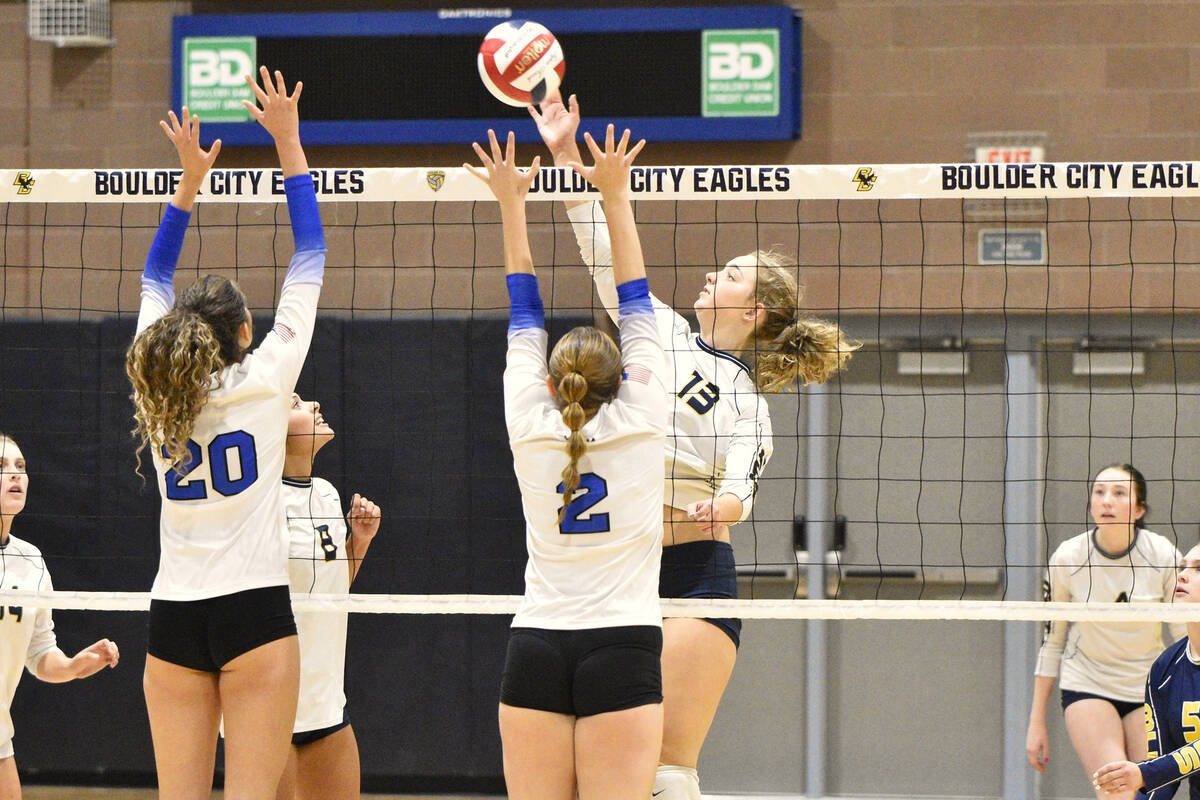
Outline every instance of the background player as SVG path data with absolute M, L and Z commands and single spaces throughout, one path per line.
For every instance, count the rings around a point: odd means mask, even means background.
M 184 172 L 146 260 L 137 335 L 127 355 L 126 369 L 134 389 L 136 434 L 151 450 L 162 498 L 160 565 L 152 590 L 144 686 L 162 799 L 206 798 L 210 795 L 219 720 L 225 718 L 225 796 L 248 800 L 274 799 L 287 757 L 297 701 L 299 654 L 288 588 L 286 527 L 280 497 L 291 396 L 310 343 L 323 275 L 325 246 L 313 184 L 300 140 L 297 106 L 301 83 L 289 95 L 281 73 L 270 76 L 264 66 L 261 86 L 246 76 L 261 107 L 245 104 L 274 139 L 281 165 L 296 250 L 285 276 L 273 328 L 251 354 L 252 324 L 243 294 L 227 277 L 203 276 L 174 302 L 172 280 L 194 198 L 220 149 L 217 141 L 207 153 L 199 145 L 199 122 L 184 109 L 182 124 L 174 117 L 162 126 L 179 153 Z
M 343 518 L 339 493 L 327 480 L 312 475 L 314 457 L 336 434 L 321 413 L 320 404 L 293 394 L 289 419 L 282 497 L 290 535 L 288 570 L 292 593 L 347 593 L 380 524 L 380 509 L 368 499 L 354 493 L 348 514 Z M 360 763 L 356 738 L 345 708 L 344 679 L 348 613 L 303 612 L 295 614 L 300 646 L 299 698 L 288 762 L 277 793 L 277 800 L 351 800 L 360 796 Z
M 114 642 L 103 638 L 70 658 L 57 647 L 51 610 L 0 604 L 0 695 L 4 704 L 0 720 L 0 800 L 18 800 L 22 795 L 13 749 L 14 728 L 10 709 L 22 672 L 26 669 L 43 681 L 58 683 L 91 676 L 105 667 L 116 667 L 120 652 Z M 37 547 L 11 534 L 14 520 L 25 507 L 29 484 L 26 461 L 21 449 L 13 439 L 0 432 L 0 584 L 5 590 L 26 591 L 53 591 L 52 583 L 42 555 Z
M 1200 762 L 1200 745 L 1196 745 L 1197 713 L 1200 708 L 1200 622 L 1187 622 L 1185 636 L 1162 652 L 1151 667 L 1145 687 L 1147 760 L 1139 764 L 1124 759 L 1102 765 L 1092 776 L 1097 793 L 1107 798 L 1129 794 L 1142 788 L 1149 800 L 1168 800 L 1173 797 L 1181 779 L 1195 771 Z M 1174 600 L 1181 603 L 1200 603 L 1200 546 L 1195 546 L 1187 553 L 1177 579 Z M 1200 776 L 1190 778 L 1189 797 L 1200 798 Z
M 736 574 L 728 526 L 748 518 L 758 481 L 772 450 L 769 410 L 759 392 L 782 391 L 797 381 L 823 383 L 844 366 L 857 344 L 848 342 L 837 325 L 801 316 L 798 283 L 778 255 L 756 251 L 730 260 L 722 270 L 709 273 L 694 306 L 701 331 L 694 333 L 685 319 L 653 297 L 658 326 L 669 360 L 667 383 L 673 396 L 666 462 L 665 519 L 660 594 L 664 597 L 737 597 Z M 657 800 L 700 800 L 697 760 L 734 665 L 742 627 L 739 619 L 671 618 L 664 621 L 663 677 L 665 722 L 660 766 L 654 789 Z M 599 296 L 611 315 L 616 313 L 617 299 L 603 213 L 597 203 L 566 203 L 584 262 L 591 268 Z M 576 137 L 581 115 L 574 95 L 566 108 L 557 92 L 531 112 L 557 166 L 580 161 Z
M 489 131 L 491 156 L 475 144 L 483 169 L 467 167 L 487 183 L 500 203 L 511 311 L 504 385 L 505 415 L 526 522 L 527 565 L 525 598 L 512 624 L 501 688 L 499 715 L 508 796 L 514 800 L 649 798 L 662 735 L 661 614 L 656 588 L 660 554 L 662 486 L 660 471 L 667 415 L 666 390 L 662 382 L 663 352 L 655 327 L 628 189 L 630 165 L 645 141 L 628 150 L 628 130 L 617 144 L 610 125 L 603 151 L 588 137 L 594 167 L 572 166 L 599 188 L 609 211 L 620 315 L 621 349 L 595 327 L 575 328 L 557 342 L 547 364 L 547 337 L 526 229 L 525 198 L 540 161 L 523 174 L 516 169 L 513 134 L 503 155 L 493 132 Z
M 1045 714 L 1055 680 L 1059 680 L 1067 732 L 1089 777 L 1102 764 L 1118 760 L 1140 761 L 1147 754 L 1142 700 L 1147 673 L 1163 645 L 1162 623 L 1050 622 L 1037 660 L 1034 697 L 1027 736 L 1027 757 L 1037 771 L 1044 771 L 1049 759 Z M 1180 553 L 1168 539 L 1145 528 L 1147 488 L 1142 473 L 1129 464 L 1112 464 L 1099 471 L 1091 486 L 1090 513 L 1097 527 L 1064 541 L 1051 557 L 1043 592 L 1046 599 L 1059 602 L 1172 602 Z

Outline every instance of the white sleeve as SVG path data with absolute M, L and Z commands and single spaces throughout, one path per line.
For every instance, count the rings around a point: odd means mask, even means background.
M 317 307 L 321 288 L 319 284 L 285 281 L 276 313 L 273 327 L 253 354 L 275 378 L 274 382 L 282 392 L 289 393 L 293 391 L 308 352 L 313 334 Z M 303 260 L 324 260 L 325 254 L 320 251 L 307 251 L 294 254 L 293 263 Z
M 611 248 L 606 218 L 599 202 L 593 201 L 567 210 L 580 251 L 581 257 L 592 275 L 598 296 L 613 321 L 617 323 L 619 303 L 612 263 Z M 686 331 L 691 327 L 681 316 L 651 293 L 651 298 L 662 341 L 668 343 L 677 324 L 681 324 Z
M 653 318 L 648 314 L 628 314 L 619 321 L 620 340 L 624 377 L 617 396 L 630 405 L 641 410 L 648 425 L 665 434 L 669 427 L 670 408 L 668 402 L 668 393 L 665 385 L 666 361 L 662 343 Z
M 141 294 L 141 299 L 135 337 L 168 312 L 174 304 L 174 294 L 172 285 L 143 280 Z
M 739 415 L 735 421 L 725 456 L 724 473 L 717 495 L 733 494 L 742 501 L 742 513 L 738 522 L 744 521 L 749 516 L 762 472 L 773 451 L 772 431 L 767 400 L 757 393 L 750 393 L 739 397 Z
M 503 377 L 505 417 L 510 440 L 522 435 L 529 420 L 531 409 L 553 401 L 546 383 L 548 372 L 546 357 L 548 336 L 544 328 L 530 327 L 509 332 L 505 371 Z
M 1035 676 L 1057 678 L 1060 672 L 1061 660 L 1066 641 L 1069 623 L 1063 619 L 1045 623 L 1044 636 L 1037 658 Z M 1066 602 L 1071 601 L 1069 583 L 1069 567 L 1059 564 L 1061 548 L 1051 556 L 1050 564 L 1045 574 L 1042 587 L 1043 599 L 1048 602 Z
M 34 632 L 26 652 L 25 666 L 31 674 L 37 677 L 37 670 L 41 660 L 48 653 L 57 648 L 56 636 L 54 630 L 51 609 L 47 608 L 33 609 L 34 615 Z M 44 572 L 38 591 L 53 591 L 53 586 L 48 572 Z

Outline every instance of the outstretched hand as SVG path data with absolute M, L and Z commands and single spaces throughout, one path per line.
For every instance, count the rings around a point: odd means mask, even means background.
M 273 84 L 267 66 L 261 66 L 259 71 L 261 78 L 261 87 L 252 75 L 246 75 L 245 79 L 258 101 L 258 106 L 245 99 L 241 101 L 252 116 L 270 133 L 277 143 L 282 139 L 299 138 L 299 126 L 298 103 L 304 83 L 298 81 L 289 96 L 281 71 L 275 70 Z
M 200 146 L 199 131 L 200 118 L 190 114 L 188 107 L 184 106 L 182 110 L 182 121 L 177 118 L 173 110 L 168 112 L 169 122 L 160 120 L 160 125 L 177 150 L 183 171 L 183 182 L 198 187 L 218 156 L 221 148 L 221 140 L 215 140 L 207 152 Z
M 579 107 L 575 94 L 570 95 L 568 102 L 569 106 L 564 104 L 561 94 L 557 89 L 547 95 L 539 107 L 528 106 L 529 113 L 536 123 L 539 133 L 557 162 L 563 155 L 578 161 L 578 148 L 576 144 L 576 136 L 580 121 Z
M 645 145 L 644 139 L 638 141 L 633 147 L 629 148 L 630 131 L 626 128 L 618 144 L 614 142 L 614 126 L 609 124 L 606 130 L 605 145 L 602 151 L 588 132 L 584 133 L 585 142 L 593 157 L 593 166 L 587 167 L 573 160 L 569 165 L 579 174 L 599 189 L 605 199 L 628 192 L 630 168 L 635 158 Z
M 540 169 L 540 156 L 534 158 L 528 170 L 520 171 L 515 164 L 516 149 L 514 132 L 509 131 L 505 149 L 503 154 L 494 131 L 489 129 L 490 156 L 478 142 L 473 143 L 473 148 L 483 165 L 483 169 L 464 163 L 462 167 L 488 185 L 495 197 L 503 203 L 507 201 L 523 201 L 528 192 L 534 177 Z

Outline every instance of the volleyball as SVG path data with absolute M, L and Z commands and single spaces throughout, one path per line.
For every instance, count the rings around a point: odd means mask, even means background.
M 477 61 L 479 73 L 485 86 L 496 98 L 509 105 L 518 107 L 540 103 L 544 97 L 558 87 L 565 73 L 565 62 L 561 46 L 552 33 L 540 24 L 525 20 L 510 20 L 496 26 L 489 31 L 480 47 Z

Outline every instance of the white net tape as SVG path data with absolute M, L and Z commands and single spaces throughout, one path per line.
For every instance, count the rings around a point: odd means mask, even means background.
M 1189 605 L 999 601 L 742 599 L 662 599 L 662 610 L 665 617 L 738 617 L 744 619 L 853 619 L 1015 621 L 1062 621 L 1144 622 L 1149 618 L 1169 623 L 1200 620 L 1200 607 Z M 522 597 L 513 595 L 470 595 L 302 594 L 292 594 L 292 605 L 295 612 L 338 612 L 408 614 L 515 614 Z M 74 610 L 145 611 L 151 606 L 149 593 L 56 591 L 52 592 L 1 592 L 0 601 L 6 605 Z
M 968 199 L 1103 197 L 1184 197 L 1200 195 L 1200 162 L 1117 162 L 1111 163 L 830 165 L 716 166 L 634 167 L 630 178 L 633 199 L 694 200 L 747 199 L 806 200 Z M 171 198 L 182 173 L 177 169 L 106 169 L 32 170 L 0 170 L 0 202 L 165 202 Z M 319 198 L 324 202 L 459 201 L 494 201 L 486 186 L 461 167 L 453 168 L 329 168 L 312 170 Z M 213 169 L 200 192 L 202 202 L 284 202 L 282 173 L 277 170 L 247 169 Z M 559 167 L 542 168 L 530 191 L 529 200 L 598 199 L 599 195 L 571 170 Z

